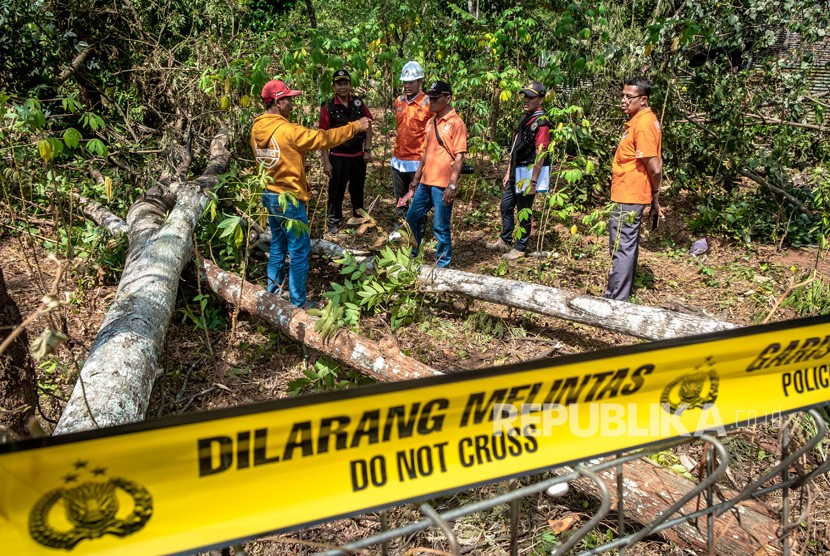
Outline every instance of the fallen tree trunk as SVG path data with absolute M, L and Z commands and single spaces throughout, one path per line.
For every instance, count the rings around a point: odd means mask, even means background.
M 648 524 L 669 507 L 689 492 L 693 486 L 691 482 L 645 459 L 639 459 L 624 464 L 623 498 L 626 520 L 633 520 L 641 524 Z M 772 555 L 781 553 L 777 532 L 779 525 L 778 518 L 770 515 L 762 503 L 754 500 L 747 500 L 740 503 L 733 509 L 716 518 L 713 527 L 718 556 Z M 702 554 L 707 553 L 707 518 L 703 516 L 692 522 L 685 522 L 663 530 L 656 534 L 680 547 L 691 549 Z M 609 490 L 613 508 L 617 508 L 617 474 L 614 468 L 601 471 L 597 474 Z M 592 481 L 574 481 L 569 484 L 583 495 L 596 499 L 597 493 Z M 695 498 L 682 507 L 682 513 L 690 514 L 705 507 L 705 501 Z M 719 494 L 730 499 L 738 494 L 734 491 L 719 488 Z M 679 515 L 675 514 L 668 519 L 673 519 Z
M 212 141 L 210 162 L 201 177 L 178 187 L 173 209 L 165 220 L 170 198 L 165 191 L 148 193 L 130 211 L 128 218 L 130 245 L 124 271 L 114 301 L 106 315 L 73 391 L 54 433 L 60 434 L 139 421 L 145 417 L 153 384 L 161 372 L 159 356 L 174 305 L 181 271 L 193 254 L 192 236 L 194 228 L 203 211 L 207 198 L 207 190 L 215 186 L 218 175 L 226 169 L 229 159 L 227 131 L 223 128 Z
M 323 352 L 380 381 L 395 381 L 437 375 L 442 373 L 401 353 L 396 344 L 379 344 L 343 328 L 328 339 L 324 339 L 314 328 L 315 318 L 261 287 L 244 281 L 234 274 L 223 271 L 209 261 L 201 260 L 199 266 L 202 278 L 209 288 L 228 302 L 267 321 L 290 337 L 312 348 Z
M 424 266 L 420 270 L 420 280 L 428 291 L 464 294 L 473 298 L 584 324 L 645 339 L 654 340 L 688 336 L 735 328 L 734 324 L 680 313 L 661 308 L 640 305 L 597 297 L 539 285 L 444 268 Z M 331 242 L 321 240 L 313 244 L 312 252 L 331 258 L 342 257 L 346 249 Z
M 580 323 L 645 339 L 655 340 L 689 336 L 734 328 L 733 324 L 684 314 L 659 308 L 612 300 L 524 282 L 480 275 L 451 269 L 423 266 L 420 270 L 420 279 L 429 291 L 437 292 L 460 293 L 480 300 L 499 304 Z

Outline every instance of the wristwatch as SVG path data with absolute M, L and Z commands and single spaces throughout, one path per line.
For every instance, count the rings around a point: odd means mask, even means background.
M 456 191 L 456 185 L 454 183 L 450 183 L 448 186 L 450 190 Z

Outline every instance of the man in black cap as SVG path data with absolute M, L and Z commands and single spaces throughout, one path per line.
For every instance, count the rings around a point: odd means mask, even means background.
M 437 241 L 436 254 L 436 266 L 441 267 L 449 266 L 451 258 L 451 212 L 463 163 L 464 155 L 467 151 L 467 127 L 451 106 L 452 90 L 450 84 L 443 81 L 434 81 L 426 92 L 430 102 L 430 110 L 435 114 L 426 125 L 425 148 L 419 166 L 408 188 L 415 191 L 411 205 L 406 215 L 407 222 L 419 248 L 423 235 L 423 220 L 427 213 L 434 208 L 433 229 Z M 413 255 L 417 255 L 417 247 L 412 250 Z
M 366 132 L 357 134 L 350 140 L 335 148 L 322 150 L 325 175 L 330 178 L 329 185 L 327 215 L 329 232 L 336 233 L 341 226 L 343 216 L 342 207 L 347 185 L 349 189 L 353 214 L 346 225 L 357 225 L 363 221 L 358 212 L 364 205 L 364 188 L 367 164 L 371 156 L 372 131 L 371 124 Z M 334 97 L 320 107 L 319 128 L 325 130 L 340 127 L 364 117 L 373 120 L 372 115 L 361 98 L 352 96 L 352 84 L 349 72 L 345 69 L 340 69 L 333 74 Z
M 538 188 L 546 192 L 549 178 L 549 161 L 547 155 L 542 155 L 547 149 L 550 142 L 550 124 L 541 107 L 547 89 L 540 83 L 534 81 L 523 88 L 524 115 L 517 126 L 510 152 L 510 162 L 503 179 L 504 192 L 500 207 L 502 218 L 502 229 L 500 237 L 486 245 L 488 249 L 503 252 L 502 259 L 515 260 L 525 256 L 531 229 L 533 201 Z M 514 209 L 518 212 L 519 230 L 515 233 Z

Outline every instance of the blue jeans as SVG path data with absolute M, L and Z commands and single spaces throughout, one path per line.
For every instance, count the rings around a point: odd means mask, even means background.
M 446 205 L 443 201 L 444 189 L 435 186 L 431 186 L 421 183 L 417 188 L 406 216 L 407 223 L 413 231 L 416 242 L 419 248 L 424 234 L 424 217 L 433 207 L 435 211 L 433 218 L 433 231 L 437 240 L 436 255 L 436 266 L 441 267 L 449 267 L 451 259 L 451 222 L 452 204 Z M 413 247 L 412 254 L 417 255 L 418 249 Z
M 286 268 L 288 269 L 290 301 L 294 306 L 301 306 L 306 302 L 310 247 L 310 238 L 307 230 L 308 218 L 305 204 L 300 201 L 296 207 L 289 201 L 285 210 L 279 205 L 277 193 L 266 191 L 263 195 L 262 202 L 269 214 L 268 219 L 271 235 L 269 258 L 267 269 L 268 291 L 274 293 L 278 291 L 286 276 Z M 287 229 L 290 220 L 305 223 L 306 230 L 298 234 L 296 228 Z M 290 260 L 286 265 L 287 254 Z

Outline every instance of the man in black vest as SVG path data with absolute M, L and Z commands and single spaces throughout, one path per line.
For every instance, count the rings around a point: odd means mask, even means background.
M 325 174 L 330 178 L 329 185 L 327 215 L 329 232 L 334 234 L 339 231 L 343 216 L 342 209 L 347 183 L 352 204 L 353 216 L 347 221 L 347 225 L 357 225 L 363 221 L 358 212 L 364 205 L 364 188 L 366 173 L 366 166 L 371 156 L 372 127 L 371 123 L 366 133 L 359 133 L 350 140 L 337 147 L 322 150 Z M 319 128 L 324 130 L 340 127 L 364 117 L 372 121 L 372 115 L 361 98 L 352 96 L 352 84 L 349 72 L 343 68 L 334 73 L 333 80 L 335 94 L 333 98 L 321 105 L 319 123 Z
M 541 106 L 547 90 L 540 82 L 532 82 L 523 88 L 525 114 L 517 126 L 510 153 L 510 163 L 503 178 L 504 192 L 500 207 L 502 218 L 502 230 L 500 238 L 486 244 L 488 249 L 503 252 L 503 259 L 514 260 L 525 256 L 531 229 L 532 207 L 540 176 L 549 180 L 549 161 L 547 157 L 538 155 L 547 150 L 550 141 L 550 124 Z M 514 210 L 518 211 L 519 233 L 514 235 L 515 226 Z

